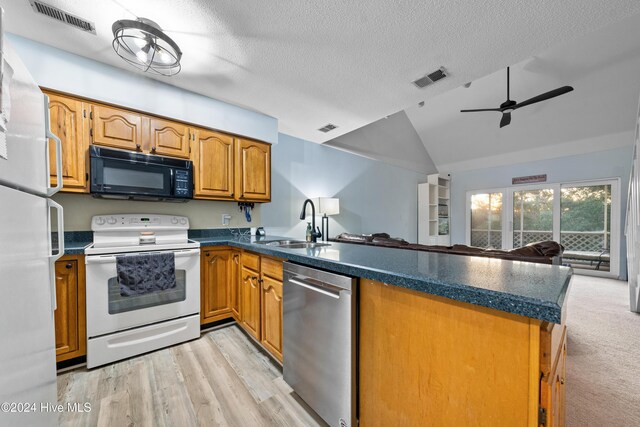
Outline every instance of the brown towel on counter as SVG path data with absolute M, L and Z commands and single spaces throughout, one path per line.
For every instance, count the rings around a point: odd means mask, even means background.
M 129 296 L 142 295 L 176 287 L 175 264 L 175 258 L 173 253 L 149 253 L 143 254 L 120 255 L 116 257 L 116 264 L 117 276 L 120 287 L 121 296 Z

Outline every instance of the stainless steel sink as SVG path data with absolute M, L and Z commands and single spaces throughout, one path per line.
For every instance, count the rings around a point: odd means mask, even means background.
M 306 243 L 306 242 L 299 240 L 274 240 L 270 241 L 258 241 L 254 243 L 259 244 L 270 246 L 286 246 L 292 244 L 302 244 Z
M 284 245 L 280 245 L 279 247 L 294 249 L 305 248 L 315 248 L 320 247 L 331 246 L 331 244 L 327 243 L 302 242 L 298 243 L 292 243 Z
M 297 240 L 274 240 L 272 241 L 259 241 L 254 243 L 259 244 L 284 248 L 295 249 L 313 248 L 320 247 L 328 246 L 332 245 L 328 243 L 308 242 Z

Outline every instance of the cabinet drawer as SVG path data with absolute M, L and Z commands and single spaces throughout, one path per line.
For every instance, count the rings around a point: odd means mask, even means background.
M 541 324 L 540 333 L 540 368 L 544 377 L 547 377 L 551 372 L 555 366 L 556 361 L 562 345 L 562 341 L 565 334 L 566 326 L 562 324 L 556 324 L 545 322 Z
M 275 259 L 269 258 L 263 256 L 261 259 L 261 271 L 263 275 L 268 276 L 274 279 L 281 281 L 283 280 L 283 265 L 282 260 Z
M 260 265 L 260 257 L 259 255 L 248 252 L 243 252 L 242 255 L 242 263 L 243 267 L 251 269 L 257 272 L 259 271 Z

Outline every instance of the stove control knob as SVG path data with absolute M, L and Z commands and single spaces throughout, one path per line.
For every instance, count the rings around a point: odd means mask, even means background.
M 107 219 L 107 223 L 111 225 L 116 224 L 117 220 L 115 217 L 111 217 Z
M 185 218 L 181 218 L 180 220 L 180 224 L 185 225 L 187 223 L 187 219 Z
M 173 224 L 177 224 L 178 222 L 178 218 L 176 217 L 172 217 L 171 222 Z
M 100 226 L 105 224 L 105 220 L 104 217 L 97 217 L 95 220 L 96 225 L 98 225 Z

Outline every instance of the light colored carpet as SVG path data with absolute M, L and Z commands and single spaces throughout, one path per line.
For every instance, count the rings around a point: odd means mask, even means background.
M 573 279 L 572 287 L 569 294 L 567 319 L 568 335 L 568 346 L 566 402 L 566 418 L 568 426 L 640 426 L 640 314 L 629 312 L 629 298 L 627 282 L 577 275 Z

